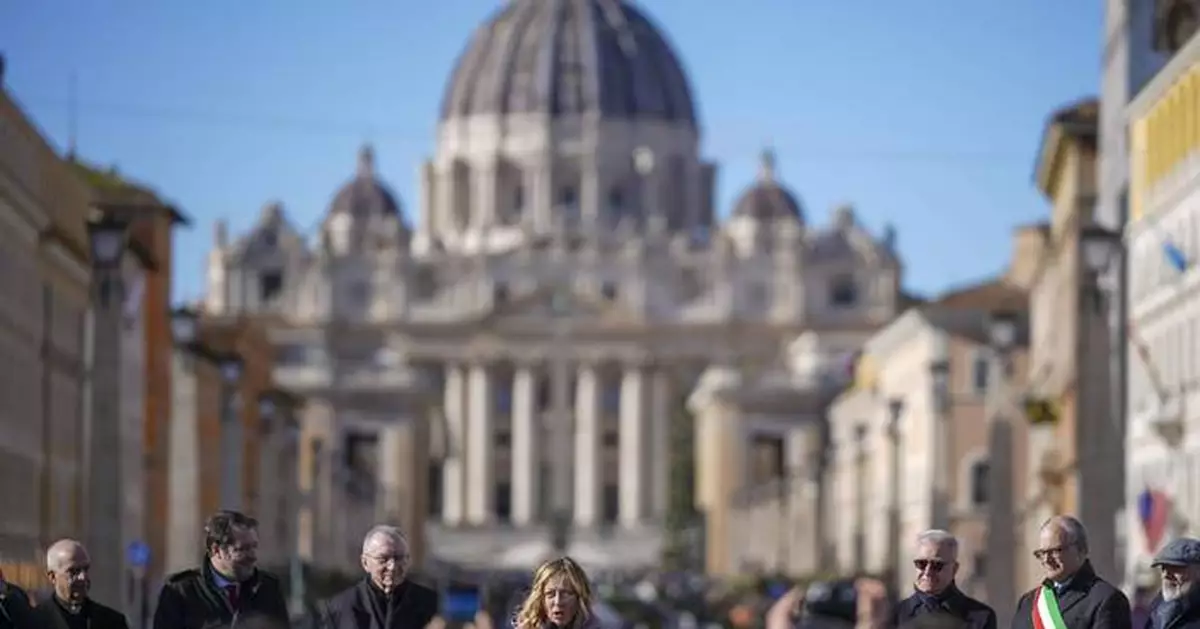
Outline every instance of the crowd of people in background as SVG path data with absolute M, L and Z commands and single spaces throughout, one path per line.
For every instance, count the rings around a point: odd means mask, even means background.
M 1043 568 L 1044 580 L 1017 600 L 1011 629 L 1200 629 L 1200 540 L 1180 537 L 1165 544 L 1152 562 L 1162 575 L 1159 591 L 1145 608 L 1134 609 L 1123 592 L 1096 574 L 1089 561 L 1087 530 L 1077 518 L 1059 515 L 1043 524 L 1034 556 Z M 931 530 L 918 535 L 913 552 L 913 593 L 892 605 L 884 582 L 863 578 L 842 587 L 795 587 L 776 601 L 765 617 L 765 629 L 855 628 L 860 629 L 996 629 L 998 619 L 992 607 L 965 594 L 957 586 L 959 542 L 947 531 Z M 257 568 L 258 524 L 253 518 L 231 510 L 212 515 L 205 525 L 205 558 L 199 566 L 170 576 L 160 591 L 152 629 L 286 629 L 292 625 L 279 578 Z M 379 525 L 367 532 L 361 547 L 362 580 L 320 604 L 314 623 L 322 629 L 445 629 L 435 590 L 409 580 L 411 556 L 405 535 L 395 526 Z M 89 598 L 91 560 L 83 543 L 68 538 L 51 544 L 45 556 L 49 593 L 41 600 L 31 601 L 26 592 L 0 578 L 0 629 L 129 629 L 123 613 Z M 568 556 L 545 561 L 534 573 L 531 588 L 511 617 L 503 620 L 514 629 L 599 629 L 590 579 L 582 567 Z M 483 612 L 476 619 L 472 629 L 492 629 L 492 620 Z

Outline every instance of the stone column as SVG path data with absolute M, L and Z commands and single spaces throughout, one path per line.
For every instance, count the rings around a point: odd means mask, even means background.
M 515 372 L 513 386 L 511 471 L 512 503 L 512 517 L 515 525 L 528 525 L 537 519 L 539 508 L 538 500 L 541 482 L 539 464 L 541 458 L 539 434 L 539 419 L 536 406 L 536 387 L 537 375 L 533 367 L 521 364 Z
M 404 526 L 409 518 L 408 507 L 410 503 L 405 480 L 412 477 L 407 465 L 414 459 L 411 425 L 407 420 L 400 420 L 381 429 L 379 435 L 379 454 L 377 468 L 377 482 L 382 491 L 382 499 L 377 505 L 376 519 L 380 522 Z
M 598 522 L 600 514 L 601 472 L 601 414 L 600 375 L 595 365 L 582 365 L 578 372 L 575 421 L 575 521 L 578 525 L 589 526 Z
M 442 510 L 442 521 L 448 525 L 458 525 L 463 523 L 465 514 L 465 466 L 466 454 L 465 449 L 466 417 L 466 376 L 462 367 L 455 365 L 448 365 L 446 371 L 443 408 L 447 446 L 445 459 L 443 463 Z
M 666 515 L 669 499 L 669 475 L 671 450 L 672 446 L 670 437 L 673 409 L 670 375 L 662 369 L 654 371 L 650 378 L 649 407 L 649 433 L 652 445 L 650 452 L 658 453 L 652 460 L 647 484 L 650 490 L 651 514 L 660 518 Z
M 650 487 L 649 426 L 647 420 L 647 403 L 648 383 L 641 366 L 629 366 L 624 372 L 621 385 L 620 399 L 619 452 L 619 521 L 623 526 L 634 527 L 641 523 L 649 513 Z
M 466 444 L 466 463 L 467 521 L 472 524 L 488 524 L 494 517 L 494 472 L 493 468 L 494 404 L 492 374 L 487 365 L 476 365 L 469 369 Z

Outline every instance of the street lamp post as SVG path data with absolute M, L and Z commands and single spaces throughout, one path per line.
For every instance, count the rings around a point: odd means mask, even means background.
M 1011 352 L 1019 340 L 1019 314 L 1009 310 L 1001 310 L 993 312 L 987 324 L 996 375 L 991 379 L 987 406 L 989 427 L 988 493 L 987 572 L 987 599 L 994 601 L 1014 600 L 1015 552 L 1016 547 L 1013 484 L 1013 439 L 1012 417 L 1007 408 L 1010 382 L 1012 371 Z M 1002 623 L 1009 623 L 1008 611 L 1003 611 Z
M 124 569 L 124 478 L 122 463 L 125 458 L 121 408 L 123 283 L 121 275 L 127 244 L 126 223 L 105 214 L 88 224 L 95 293 L 92 300 L 91 363 L 88 367 L 89 411 L 85 419 L 86 458 L 84 473 L 87 478 L 86 518 L 88 533 L 88 547 L 97 570 L 93 594 L 102 600 L 119 601 L 123 609 L 126 603 Z
M 242 360 L 237 354 L 229 353 L 220 358 L 219 366 L 221 381 L 221 455 L 223 459 L 222 473 L 221 497 L 223 509 L 241 510 L 243 490 L 242 483 L 243 450 L 244 444 L 242 424 L 240 418 L 241 399 L 239 389 L 243 368 Z
M 294 619 L 302 616 L 305 610 L 305 569 L 300 547 L 301 546 L 299 525 L 302 508 L 309 502 L 308 492 L 299 487 L 298 473 L 294 465 L 289 465 L 285 488 L 288 498 L 286 502 L 288 521 L 292 528 L 287 546 L 290 587 L 289 610 Z M 282 415 L 274 399 L 268 394 L 263 394 L 259 400 L 259 416 L 270 428 L 273 442 L 271 447 L 277 447 L 282 452 L 297 453 L 301 441 L 299 425 L 291 414 Z M 267 474 L 273 474 L 278 470 L 267 470 Z
M 1116 521 L 1125 501 L 1124 492 L 1112 488 L 1125 486 L 1123 450 L 1126 432 L 1125 409 L 1126 304 L 1122 290 L 1125 250 L 1122 235 L 1093 222 L 1080 228 L 1080 245 L 1084 276 L 1083 292 L 1090 293 L 1092 308 L 1080 310 L 1077 326 L 1077 405 L 1080 427 L 1076 430 L 1086 430 L 1092 438 L 1077 441 L 1079 449 L 1074 458 L 1081 463 L 1077 474 L 1079 515 L 1088 524 L 1092 550 L 1090 558 L 1100 574 L 1114 574 L 1120 570 Z M 1154 421 L 1156 431 L 1164 440 L 1177 461 L 1179 449 L 1173 446 L 1181 441 L 1183 424 L 1177 408 L 1163 406 Z M 1091 418 L 1106 418 L 1100 425 L 1082 426 Z
M 891 470 L 889 482 L 890 486 L 889 511 L 889 566 L 887 572 L 890 583 L 899 586 L 899 577 L 901 573 L 901 496 L 902 486 L 900 480 L 902 476 L 900 433 L 900 424 L 905 402 L 899 398 L 892 398 L 888 403 L 888 417 L 887 432 L 889 441 Z
M 934 494 L 934 510 L 932 522 L 934 528 L 948 530 L 952 527 L 951 507 L 952 503 L 949 484 L 952 473 L 951 466 L 953 439 L 953 423 L 950 417 L 951 401 L 949 381 L 950 377 L 950 365 L 948 360 L 943 358 L 933 361 L 929 367 L 932 384 L 932 391 L 934 414 L 935 445 L 934 478 L 933 486 Z

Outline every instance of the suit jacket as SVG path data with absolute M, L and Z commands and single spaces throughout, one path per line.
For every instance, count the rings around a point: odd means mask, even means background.
M 373 594 L 369 580 L 364 580 L 329 599 L 320 613 L 320 626 L 324 629 L 423 629 L 438 612 L 438 597 L 434 590 L 412 582 L 404 583 L 400 598 L 391 616 L 391 624 L 387 627 L 373 627 L 372 598 Z
M 26 592 L 17 586 L 6 582 L 0 582 L 0 629 L 25 629 L 30 626 L 30 617 L 32 610 L 30 600 Z
M 1058 597 L 1060 611 L 1067 629 L 1131 629 L 1132 617 L 1129 601 L 1121 591 L 1097 576 L 1090 563 L 1085 563 L 1078 573 L 1071 579 L 1066 588 Z M 1033 629 L 1033 605 L 1036 590 L 1032 590 L 1021 597 L 1011 624 L 1012 629 Z
M 126 618 L 121 612 L 94 601 L 89 600 L 84 603 L 83 613 L 87 614 L 89 629 L 129 629 Z M 56 600 L 52 599 L 40 604 L 32 610 L 31 616 L 32 626 L 38 629 L 68 629 L 67 613 Z
M 989 606 L 968 596 L 952 584 L 949 589 L 936 599 L 936 609 L 926 605 L 925 598 L 922 594 L 914 594 L 897 604 L 893 614 L 893 626 L 901 627 L 921 616 L 929 614 L 943 614 L 960 620 L 971 629 L 996 629 L 997 623 L 995 612 Z

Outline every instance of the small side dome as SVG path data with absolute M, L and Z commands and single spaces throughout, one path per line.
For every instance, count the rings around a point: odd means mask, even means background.
M 731 218 L 743 217 L 760 221 L 772 221 L 789 218 L 794 218 L 803 224 L 804 220 L 802 209 L 794 194 L 776 179 L 776 159 L 773 150 L 767 149 L 762 152 L 758 181 L 742 193 L 735 204 Z
M 327 214 L 326 223 L 338 215 L 347 215 L 355 222 L 366 222 L 376 218 L 400 216 L 400 207 L 394 195 L 376 176 L 375 168 L 374 151 L 370 145 L 364 145 L 359 152 L 356 176 L 336 193 Z

